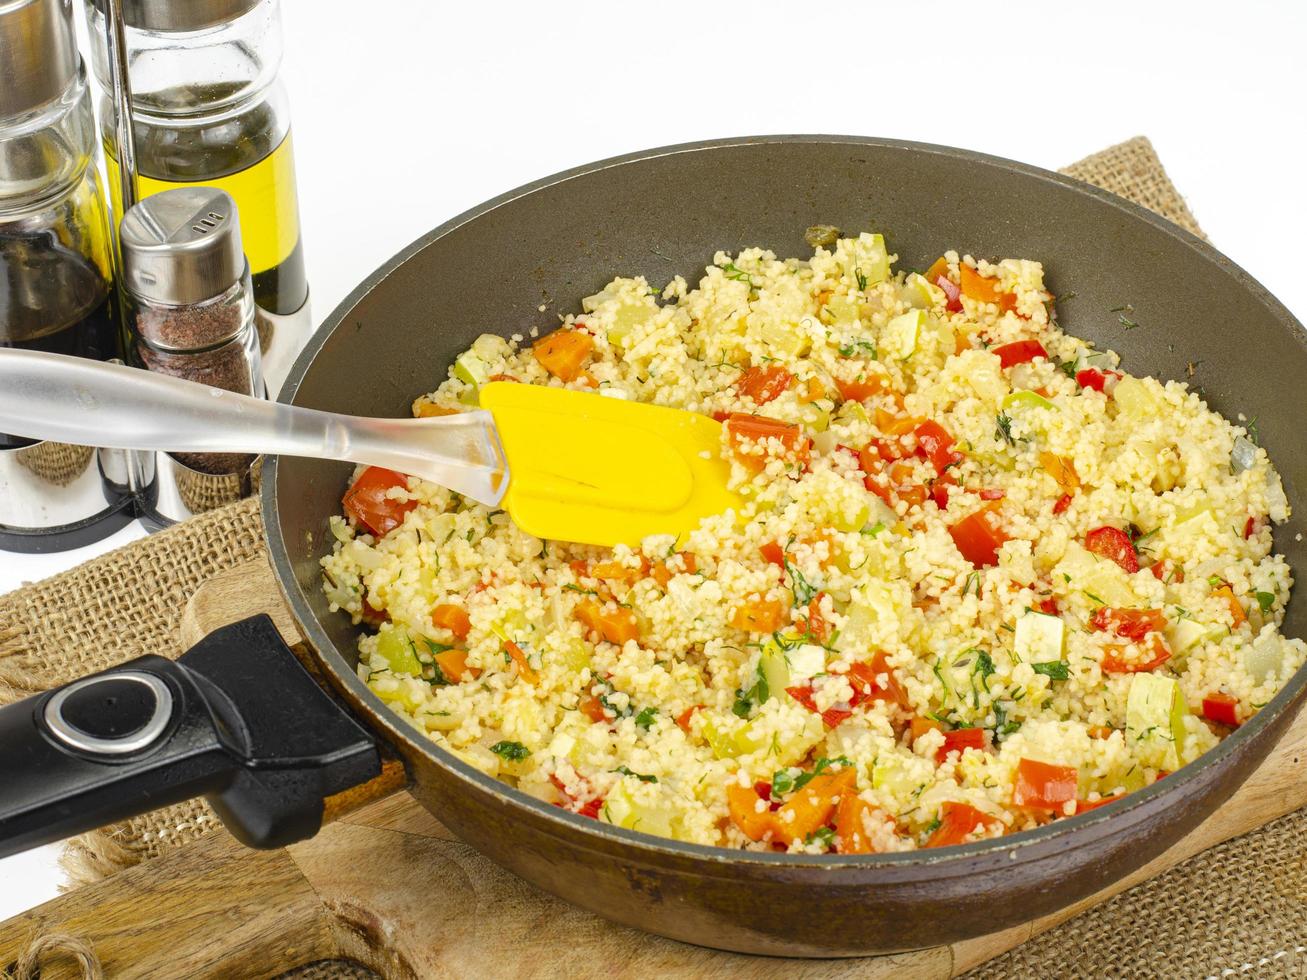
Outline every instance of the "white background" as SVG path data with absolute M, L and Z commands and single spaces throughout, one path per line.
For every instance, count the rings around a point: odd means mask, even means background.
M 797 132 L 878 135 L 963 146 L 1054 169 L 1135 134 L 1146 134 L 1212 240 L 1307 321 L 1307 288 L 1301 245 L 1307 201 L 1303 50 L 1307 37 L 1307 5 L 1300 2 L 1018 2 L 844 3 L 756 2 L 434 3 L 428 0 L 284 0 L 286 50 L 283 74 L 292 102 L 303 233 L 318 322 L 368 272 L 410 241 L 452 215 L 518 184 L 584 162 L 650 146 L 732 135 Z M 59 877 L 52 847 L 0 862 L 0 919 L 53 896 Z M 41 558 L 0 555 L 0 592 L 60 570 L 141 533 L 129 528 L 97 549 Z

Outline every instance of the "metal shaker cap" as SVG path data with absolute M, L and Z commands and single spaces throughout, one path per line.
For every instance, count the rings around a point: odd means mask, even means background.
M 145 198 L 128 211 L 120 225 L 120 244 L 125 285 L 130 294 L 148 302 L 171 305 L 190 305 L 212 299 L 240 281 L 246 269 L 235 202 L 227 192 L 212 187 L 183 187 L 164 191 Z
M 233 21 L 258 6 L 263 0 L 123 0 L 124 21 L 128 27 L 164 33 L 197 31 Z M 105 0 L 90 0 L 101 13 L 105 8 Z
M 0 121 L 29 112 L 60 96 L 79 72 L 80 60 L 76 46 L 72 20 L 71 0 L 0 0 L 0 115 Z

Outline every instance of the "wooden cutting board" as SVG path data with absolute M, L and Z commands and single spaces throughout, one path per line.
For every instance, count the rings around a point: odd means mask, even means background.
M 756 958 L 692 947 L 615 925 L 539 891 L 467 848 L 403 791 L 341 816 L 311 840 L 271 853 L 247 850 L 223 832 L 70 893 L 0 925 L 0 973 L 35 936 L 57 932 L 82 938 L 94 948 L 108 977 L 268 977 L 313 960 L 342 957 L 356 960 L 388 978 L 540 976 L 612 978 L 751 976 L 786 978 L 903 978 L 933 980 L 954 977 L 1203 850 L 1307 804 L 1307 785 L 1298 762 L 1307 755 L 1307 715 L 1302 715 L 1272 754 L 1236 795 L 1187 838 L 1126 879 L 1059 913 L 976 940 L 891 956 L 823 961 Z M 303 641 L 280 597 L 271 570 L 261 563 L 218 575 L 195 594 L 183 617 L 183 638 L 188 644 L 219 626 L 261 611 L 271 614 L 289 644 Z M 44 960 L 42 980 L 81 975 L 71 957 Z

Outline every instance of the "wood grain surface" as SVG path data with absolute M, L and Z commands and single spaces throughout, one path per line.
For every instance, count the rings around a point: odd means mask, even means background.
M 275 853 L 243 850 L 225 832 L 82 889 L 0 924 L 0 971 L 39 932 L 68 932 L 93 944 L 109 977 L 270 977 L 294 965 L 336 955 L 355 959 L 388 978 L 421 977 L 674 977 L 897 978 L 943 980 L 959 974 L 1228 838 L 1247 832 L 1307 803 L 1307 782 L 1301 778 L 1301 761 L 1307 757 L 1307 717 L 1300 716 L 1289 733 L 1242 789 L 1192 834 L 1131 876 L 1059 913 L 998 933 L 950 946 L 888 956 L 836 961 L 765 959 L 696 948 L 615 925 L 545 894 L 497 867 L 462 843 L 403 791 L 349 812 L 344 811 L 315 838 Z M 250 566 L 218 576 L 195 596 L 182 622 L 188 640 L 254 612 L 270 612 L 289 643 L 300 640 L 267 566 Z M 79 975 L 71 958 L 43 964 L 42 980 Z

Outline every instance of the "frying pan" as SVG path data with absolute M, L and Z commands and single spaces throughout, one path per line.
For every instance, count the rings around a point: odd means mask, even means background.
M 322 598 L 318 560 L 331 546 L 327 525 L 351 473 L 348 464 L 287 458 L 267 463 L 262 502 L 274 570 L 309 643 L 305 655 L 332 694 L 315 685 L 264 620 L 249 620 L 216 632 L 175 663 L 151 657 L 0 711 L 0 851 L 19 849 L 192 795 L 206 794 L 238 837 L 258 846 L 277 846 L 316 832 L 327 797 L 377 777 L 383 756 L 401 759 L 411 792 L 462 839 L 535 885 L 612 919 L 680 940 L 729 950 L 793 956 L 857 955 L 936 946 L 1013 926 L 1085 897 L 1160 854 L 1227 799 L 1283 733 L 1307 690 L 1307 670 L 1301 671 L 1256 716 L 1195 763 L 1116 803 L 1027 832 L 953 848 L 888 855 L 814 856 L 729 851 L 641 835 L 554 808 L 484 775 L 438 748 L 386 708 L 354 674 L 356 630 Z M 803 231 L 813 224 L 883 231 L 904 268 L 923 268 L 948 246 L 978 255 L 1038 257 L 1054 294 L 1075 293 L 1058 305 L 1066 329 L 1121 352 L 1130 371 L 1176 379 L 1192 361 L 1208 404 L 1228 416 L 1254 417 L 1296 510 L 1307 476 L 1296 398 L 1307 364 L 1302 326 L 1251 277 L 1209 246 L 1153 214 L 1090 186 L 1031 167 L 971 152 L 882 139 L 798 136 L 736 139 L 658 149 L 585 166 L 520 188 L 452 219 L 387 261 L 338 307 L 295 365 L 280 397 L 299 405 L 365 416 L 406 415 L 410 398 L 437 385 L 452 358 L 482 332 L 525 335 L 620 273 L 694 279 L 716 250 L 762 244 L 783 255 L 804 254 Z M 1275 546 L 1297 568 L 1307 564 L 1297 518 L 1275 531 Z M 1301 636 L 1305 606 L 1290 603 L 1284 631 Z M 1125 332 L 1111 309 L 1128 303 L 1139 328 Z M 172 706 L 162 714 L 150 677 L 163 684 Z

